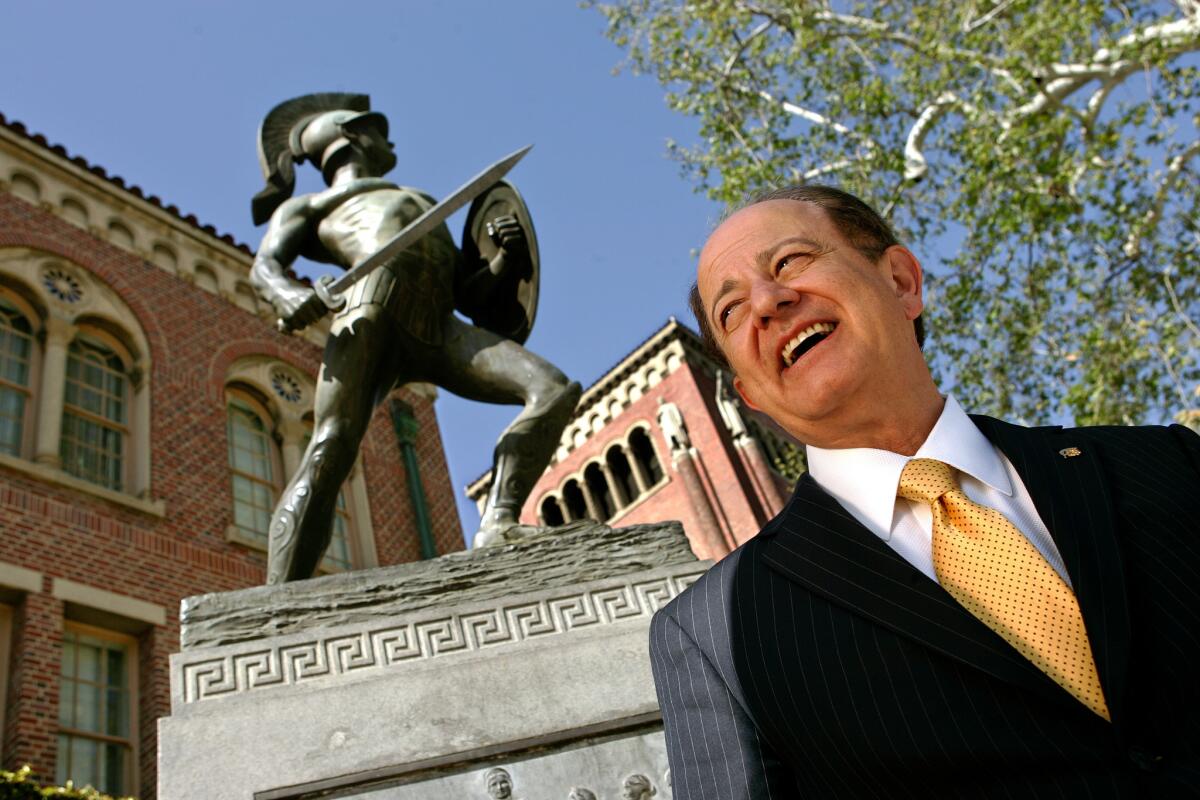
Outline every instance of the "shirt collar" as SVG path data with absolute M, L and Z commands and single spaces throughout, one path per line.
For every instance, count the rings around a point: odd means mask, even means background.
M 911 457 L 884 450 L 867 448 L 825 449 L 809 445 L 806 449 L 809 469 L 814 479 L 877 535 L 887 539 L 891 530 L 900 475 Z M 912 458 L 930 458 L 942 461 L 1010 497 L 1014 489 L 997 451 L 963 411 L 952 396 L 947 396 L 942 413 L 924 442 Z

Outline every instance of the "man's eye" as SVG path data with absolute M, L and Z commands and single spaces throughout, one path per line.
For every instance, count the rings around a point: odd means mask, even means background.
M 778 275 L 786 268 L 790 266 L 797 267 L 801 267 L 805 266 L 813 260 L 814 256 L 806 252 L 789 253 L 776 262 L 775 274 Z
M 720 326 L 723 330 L 728 330 L 730 325 L 730 321 L 740 302 L 733 302 L 723 308 L 718 315 Z

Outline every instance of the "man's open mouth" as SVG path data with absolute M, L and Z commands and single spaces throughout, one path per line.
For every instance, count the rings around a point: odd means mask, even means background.
M 785 369 L 790 367 L 814 347 L 826 338 L 836 328 L 836 323 L 830 322 L 818 322 L 807 327 L 786 343 L 781 352 L 782 361 Z

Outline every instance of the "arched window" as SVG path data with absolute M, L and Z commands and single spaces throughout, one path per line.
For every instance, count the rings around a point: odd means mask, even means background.
M 571 520 L 580 520 L 588 518 L 589 514 L 587 508 L 586 502 L 579 486 L 575 479 L 571 479 L 564 485 L 562 493 L 564 503 Z
M 564 524 L 565 521 L 563 513 L 556 499 L 552 496 L 547 495 L 543 500 L 540 507 L 542 520 L 542 524 L 549 526 L 558 526 Z
M 14 300 L 0 293 L 0 452 L 15 456 L 22 456 L 26 449 L 25 444 L 29 427 L 27 420 L 32 409 L 31 397 L 33 349 L 33 324 L 26 312 Z
M 245 390 L 230 390 L 227 403 L 227 434 L 233 496 L 233 513 L 234 525 L 242 535 L 266 545 L 271 517 L 279 494 L 281 471 L 279 454 L 272 435 L 272 420 L 264 404 Z
M 652 443 L 645 428 L 639 427 L 632 430 L 628 439 L 633 456 L 641 467 L 649 485 L 652 486 L 658 483 L 664 475 L 662 467 L 657 457 Z
M 310 377 L 272 357 L 257 354 L 242 357 L 230 365 L 226 378 L 229 459 L 233 497 L 233 523 L 226 530 L 227 540 L 258 549 L 267 549 L 272 516 L 287 483 L 299 467 L 313 434 L 313 404 L 315 387 Z M 337 572 L 378 564 L 372 533 L 366 487 L 361 464 L 356 464 L 336 497 L 331 538 L 318 572 Z
M 619 489 L 630 502 L 639 495 L 639 490 L 628 461 L 620 445 L 615 445 L 608 450 L 605 458 L 614 481 L 619 484 Z
M 592 497 L 596 510 L 601 517 L 601 521 L 609 519 L 615 514 L 616 506 L 608 482 L 599 465 L 591 462 L 584 470 L 584 479 Z
M 100 283 L 87 269 L 29 248 L 0 248 L 0 454 L 32 462 L 37 468 L 26 468 L 38 479 L 60 483 L 161 517 L 162 503 L 153 499 L 150 463 L 150 345 L 133 311 L 123 303 L 118 293 Z
M 127 448 L 131 384 L 128 374 L 131 364 L 130 355 L 116 341 L 97 330 L 86 329 L 70 343 L 67 354 L 60 452 L 62 467 L 69 474 L 116 491 L 124 491 L 126 484 Z

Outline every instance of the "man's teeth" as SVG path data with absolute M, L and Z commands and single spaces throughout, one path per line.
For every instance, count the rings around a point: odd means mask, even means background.
M 785 366 L 790 367 L 793 363 L 802 345 L 811 337 L 818 335 L 827 335 L 834 330 L 836 324 L 827 322 L 819 322 L 812 325 L 800 332 L 784 346 L 782 353 Z

